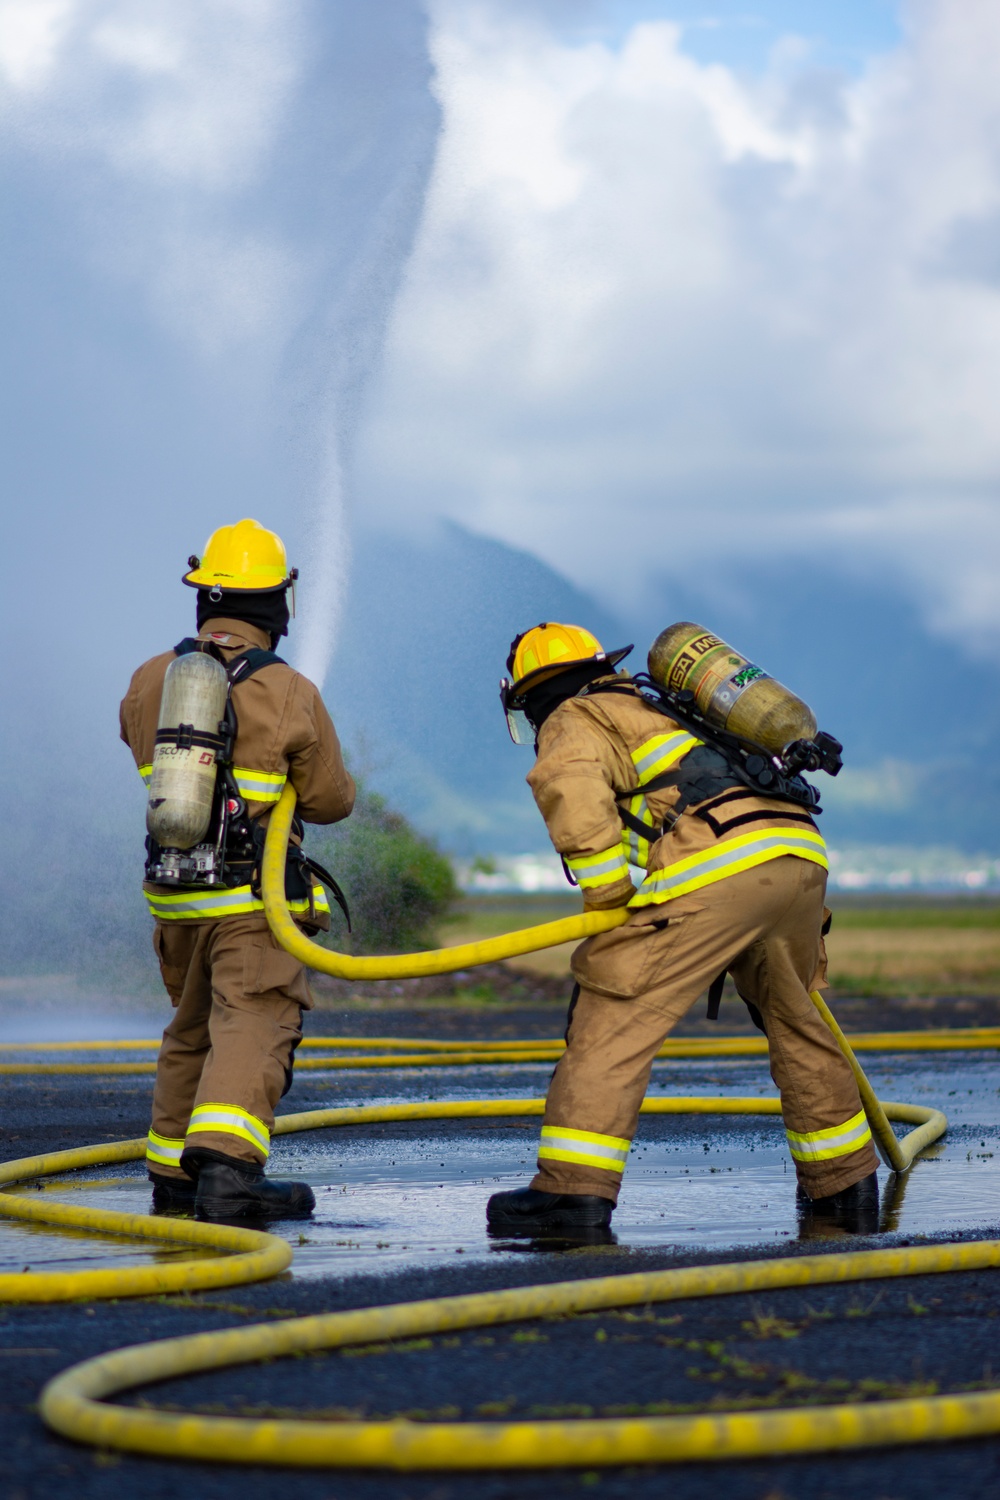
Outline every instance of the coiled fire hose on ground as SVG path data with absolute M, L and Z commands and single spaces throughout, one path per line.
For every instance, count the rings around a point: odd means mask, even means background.
M 408 1469 L 457 1469 L 611 1465 L 747 1457 L 963 1438 L 1000 1432 L 1000 1391 L 813 1408 L 691 1416 L 486 1423 L 383 1421 L 330 1422 L 207 1417 L 110 1405 L 107 1398 L 151 1381 L 285 1355 L 586 1311 L 709 1296 L 1000 1266 L 1000 1241 L 977 1242 L 786 1258 L 572 1282 L 330 1314 L 135 1346 L 85 1361 L 48 1382 L 39 1407 L 49 1425 L 71 1438 L 109 1448 L 180 1458 L 260 1464 Z M 102 1271 L 0 1275 L 0 1301 L 51 1301 L 201 1289 L 264 1279 L 287 1267 L 293 1252 L 279 1237 L 252 1230 L 80 1208 L 0 1191 L 0 1215 L 33 1222 L 222 1251 L 221 1258 Z M 264 864 L 264 900 L 277 939 L 310 966 L 345 977 L 369 978 L 438 973 L 525 953 L 613 927 L 625 914 L 592 914 L 453 949 L 386 959 L 339 955 L 312 943 L 297 930 L 284 901 L 284 857 L 295 797 L 287 788 L 272 818 Z M 879 1102 L 821 996 L 813 997 L 854 1069 L 880 1150 L 898 1172 L 948 1125 L 942 1113 L 920 1106 Z M 274 1133 L 387 1121 L 542 1114 L 543 1099 L 415 1103 L 313 1111 L 279 1118 Z M 551 1060 L 554 1045 L 409 1043 L 397 1050 L 383 1065 L 435 1062 L 482 1061 Z M 143 1140 L 28 1158 L 0 1166 L 0 1187 L 82 1167 L 141 1158 Z M 778 1115 L 777 1099 L 648 1098 L 642 1112 Z M 918 1127 L 898 1142 L 889 1123 L 892 1119 Z M 719 1055 L 717 1042 L 687 1055 Z M 372 1039 L 339 1039 L 359 1049 Z

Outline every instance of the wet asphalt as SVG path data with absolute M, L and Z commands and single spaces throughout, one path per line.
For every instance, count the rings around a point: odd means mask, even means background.
M 731 1500 L 832 1500 L 856 1489 L 872 1500 L 1000 1494 L 1000 1440 L 798 1459 L 597 1471 L 419 1475 L 250 1468 L 170 1462 L 96 1453 L 49 1434 L 34 1409 L 45 1380 L 80 1359 L 131 1343 L 288 1316 L 505 1287 L 718 1261 L 959 1238 L 1000 1237 L 1000 1130 L 995 1056 L 953 1054 L 935 1059 L 865 1059 L 875 1078 L 881 1064 L 895 1098 L 941 1104 L 953 1117 L 948 1148 L 916 1174 L 903 1209 L 878 1238 L 799 1241 L 791 1196 L 776 1199 L 775 1231 L 741 1240 L 737 1221 L 724 1248 L 699 1246 L 690 1209 L 656 1235 L 623 1230 L 617 1245 L 555 1251 L 472 1244 L 461 1256 L 447 1236 L 460 1190 L 473 1205 L 491 1189 L 484 1177 L 461 1185 L 439 1169 L 449 1149 L 475 1157 L 477 1139 L 464 1122 L 434 1122 L 435 1163 L 421 1166 L 428 1125 L 381 1126 L 349 1147 L 368 1165 L 355 1175 L 361 1204 L 379 1155 L 437 1180 L 418 1201 L 435 1254 L 330 1254 L 328 1271 L 318 1251 L 307 1273 L 224 1292 L 86 1305 L 0 1308 L 0 1496 L 12 1500 L 59 1495 L 172 1497 L 413 1497 L 420 1500 L 576 1495 L 714 1497 L 723 1485 Z M 246 1415 L 408 1416 L 440 1419 L 637 1414 L 664 1403 L 693 1408 L 841 1401 L 992 1386 L 1000 1369 L 1000 1279 L 996 1273 L 971 1273 L 717 1299 L 468 1332 L 368 1352 L 314 1357 L 206 1374 L 145 1389 L 141 1397 L 163 1406 Z M 2 1079 L 5 1158 L 140 1135 L 147 1129 L 150 1078 Z M 371 1100 L 543 1092 L 545 1070 L 455 1070 L 382 1074 L 300 1074 L 282 1109 L 289 1111 Z M 669 1119 L 643 1124 L 650 1151 L 705 1164 L 694 1188 L 672 1175 L 663 1198 L 730 1185 L 755 1160 L 777 1180 L 776 1142 L 767 1125 L 728 1126 L 724 1150 L 702 1122 Z M 401 1034 L 554 1035 L 559 1028 L 551 1011 L 537 1015 L 406 1016 L 314 1018 L 312 1030 Z M 768 1092 L 764 1068 L 734 1069 L 704 1086 L 674 1065 L 655 1084 L 665 1092 Z M 489 1141 L 519 1171 L 529 1143 L 513 1123 L 491 1127 Z M 655 1191 L 656 1170 L 639 1157 L 631 1165 L 638 1193 Z M 332 1131 L 308 1139 L 312 1153 L 327 1147 L 334 1178 L 339 1150 Z M 730 1164 L 734 1174 L 710 1178 L 708 1145 Z M 962 1216 L 962 1194 L 975 1206 Z

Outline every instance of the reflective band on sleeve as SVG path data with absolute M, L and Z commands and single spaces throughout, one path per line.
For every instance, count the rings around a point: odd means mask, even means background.
M 761 832 L 742 835 L 690 856 L 667 867 L 649 873 L 630 905 L 636 907 L 667 901 L 785 855 L 797 856 L 828 869 L 824 840 L 818 831 L 778 826 Z
M 640 784 L 646 783 L 680 761 L 688 752 L 703 743 L 687 731 L 676 731 L 671 733 L 655 735 L 630 753 Z
M 593 888 L 613 884 L 629 878 L 626 860 L 620 843 L 610 848 L 595 854 L 573 857 L 566 857 L 566 863 L 581 889 Z
M 139 774 L 145 784 L 148 785 L 150 781 L 152 773 L 152 764 L 146 764 L 138 767 Z
M 556 1126 L 542 1126 L 538 1159 L 560 1161 L 579 1165 L 602 1168 L 619 1174 L 623 1172 L 631 1144 L 630 1140 Z
M 248 801 L 271 804 L 277 802 L 287 779 L 285 773 L 269 773 L 236 766 L 232 770 L 241 796 Z
M 871 1140 L 871 1133 L 865 1113 L 861 1111 L 842 1125 L 808 1133 L 786 1132 L 792 1157 L 797 1161 L 804 1162 L 823 1161 L 853 1153 Z
M 225 1104 L 210 1103 L 194 1108 L 187 1132 L 187 1142 L 191 1145 L 191 1136 L 198 1133 L 220 1133 L 237 1137 L 248 1142 L 261 1151 L 266 1159 L 269 1154 L 269 1131 L 261 1120 L 238 1107 Z
M 184 1144 L 184 1139 L 164 1138 L 151 1129 L 148 1133 L 146 1155 L 147 1162 L 176 1167 L 180 1165 L 180 1159 Z

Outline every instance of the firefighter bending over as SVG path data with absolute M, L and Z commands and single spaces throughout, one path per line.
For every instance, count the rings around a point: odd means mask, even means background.
M 260 898 L 259 867 L 267 818 L 287 779 L 297 792 L 299 817 L 327 825 L 349 815 L 356 789 L 343 764 L 338 738 L 317 688 L 273 653 L 290 620 L 287 592 L 295 580 L 280 538 L 251 519 L 217 529 L 182 581 L 197 590 L 197 635 L 138 667 L 120 709 L 121 732 L 149 789 L 145 895 L 155 922 L 153 944 L 174 1013 L 159 1050 L 147 1159 L 155 1212 L 194 1212 L 202 1219 L 306 1217 L 315 1205 L 307 1184 L 271 1180 L 264 1174 L 276 1104 L 290 1086 L 303 1009 L 312 1006 L 303 966 L 274 942 Z M 328 928 L 330 909 L 321 883 L 300 849 L 300 824 L 290 848 L 285 887 L 291 909 L 306 933 Z
M 827 865 L 824 844 L 807 807 L 759 793 L 740 766 L 756 768 L 769 785 L 776 775 L 772 761 L 729 760 L 649 701 L 657 683 L 615 670 L 631 647 L 606 654 L 591 633 L 574 626 L 547 623 L 528 631 L 513 642 L 502 696 L 514 740 L 535 742 L 537 760 L 527 779 L 555 847 L 581 889 L 586 910 L 629 906 L 626 924 L 588 939 L 575 952 L 571 966 L 578 986 L 571 1008 L 566 1051 L 555 1070 L 546 1101 L 536 1176 L 528 1187 L 491 1196 L 486 1217 L 493 1232 L 531 1234 L 598 1230 L 609 1226 L 656 1051 L 699 996 L 730 971 L 742 998 L 755 1008 L 765 1034 L 804 1211 L 837 1217 L 847 1228 L 873 1227 L 878 1205 L 875 1151 L 852 1072 L 808 996 L 820 973 Z M 782 782 L 815 801 L 816 792 L 799 778 Z M 643 883 L 635 890 L 627 864 L 641 868 Z M 701 649 L 725 646 L 705 632 Z

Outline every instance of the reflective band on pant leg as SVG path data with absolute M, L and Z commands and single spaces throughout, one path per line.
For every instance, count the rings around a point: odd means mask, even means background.
M 236 1106 L 218 1103 L 208 1103 L 194 1108 L 188 1128 L 186 1143 L 190 1147 L 198 1144 L 190 1138 L 198 1133 L 220 1133 L 234 1136 L 251 1144 L 261 1151 L 266 1159 L 269 1154 L 270 1131 L 258 1118 Z
M 163 1137 L 151 1129 L 148 1133 L 146 1155 L 147 1162 L 174 1167 L 180 1167 L 180 1157 L 185 1143 L 183 1138 L 167 1138 Z
M 863 1110 L 841 1125 L 814 1132 L 802 1133 L 786 1130 L 791 1154 L 796 1161 L 805 1163 L 828 1160 L 853 1153 L 871 1141 L 871 1132 Z
M 557 1126 L 542 1126 L 538 1161 L 560 1161 L 578 1165 L 602 1168 L 622 1174 L 631 1143 L 626 1139 Z

